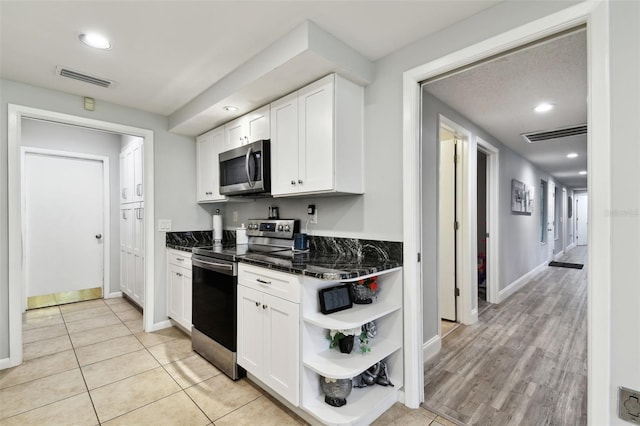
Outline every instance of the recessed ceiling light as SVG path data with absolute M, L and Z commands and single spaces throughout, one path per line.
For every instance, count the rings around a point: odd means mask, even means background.
M 111 46 L 110 42 L 104 37 L 100 35 L 93 33 L 83 33 L 79 35 L 80 41 L 92 47 L 99 49 L 109 49 Z
M 567 158 L 574 158 L 578 157 L 578 154 L 576 153 L 569 153 L 568 155 L 567 153 Z
M 587 171 L 583 171 L 585 170 L 581 171 L 580 170 L 579 175 L 586 175 L 587 173 Z
M 233 106 L 225 106 L 222 108 L 226 111 L 237 111 L 238 109 L 237 107 Z
M 550 111 L 552 108 L 553 110 L 554 105 L 549 103 L 542 103 L 534 107 L 534 111 L 538 113 L 542 113 Z

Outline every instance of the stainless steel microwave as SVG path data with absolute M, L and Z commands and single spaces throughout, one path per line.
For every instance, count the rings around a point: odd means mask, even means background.
M 270 140 L 260 140 L 219 154 L 220 194 L 227 195 L 248 195 L 257 194 L 268 195 L 271 189 L 270 184 Z

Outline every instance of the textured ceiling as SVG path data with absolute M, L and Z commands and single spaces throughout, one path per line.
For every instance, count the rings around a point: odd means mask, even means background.
M 586 176 L 579 176 L 578 171 L 587 169 L 587 139 L 585 135 L 528 144 L 522 137 L 522 133 L 555 129 L 587 123 L 587 52 L 585 31 L 581 30 L 522 50 L 426 85 L 425 89 L 482 128 L 500 141 L 568 186 L 575 188 L 587 188 Z M 540 102 L 549 102 L 556 105 L 553 110 L 545 114 L 537 114 L 531 109 Z M 574 159 L 567 159 L 566 154 L 574 151 L 580 155 Z
M 500 0 L 420 1 L 93 1 L 0 1 L 0 71 L 3 78 L 107 101 L 165 115 L 169 115 L 256 54 L 306 20 L 310 20 L 371 60 L 376 60 L 414 41 L 453 24 L 495 4 Z M 113 88 L 105 89 L 58 77 L 54 74 L 57 65 L 115 81 Z M 96 31 L 108 36 L 112 43 L 112 50 L 97 51 L 78 42 L 79 32 Z

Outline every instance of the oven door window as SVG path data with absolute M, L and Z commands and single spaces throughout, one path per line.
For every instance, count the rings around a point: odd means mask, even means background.
M 237 277 L 208 270 L 197 266 L 193 266 L 193 284 L 192 320 L 193 326 L 201 332 L 219 343 L 231 351 L 236 352 L 237 310 Z

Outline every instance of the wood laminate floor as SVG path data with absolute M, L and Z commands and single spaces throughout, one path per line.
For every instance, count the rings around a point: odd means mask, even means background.
M 467 425 L 585 425 L 587 408 L 587 294 L 586 267 L 581 270 L 555 267 L 547 267 L 533 278 L 528 284 L 499 305 L 489 305 L 480 311 L 479 323 L 469 326 L 460 326 L 443 339 L 443 348 L 438 354 L 425 363 L 425 408 L 449 416 Z M 581 246 L 570 251 L 559 261 L 581 263 L 586 263 L 587 247 Z

